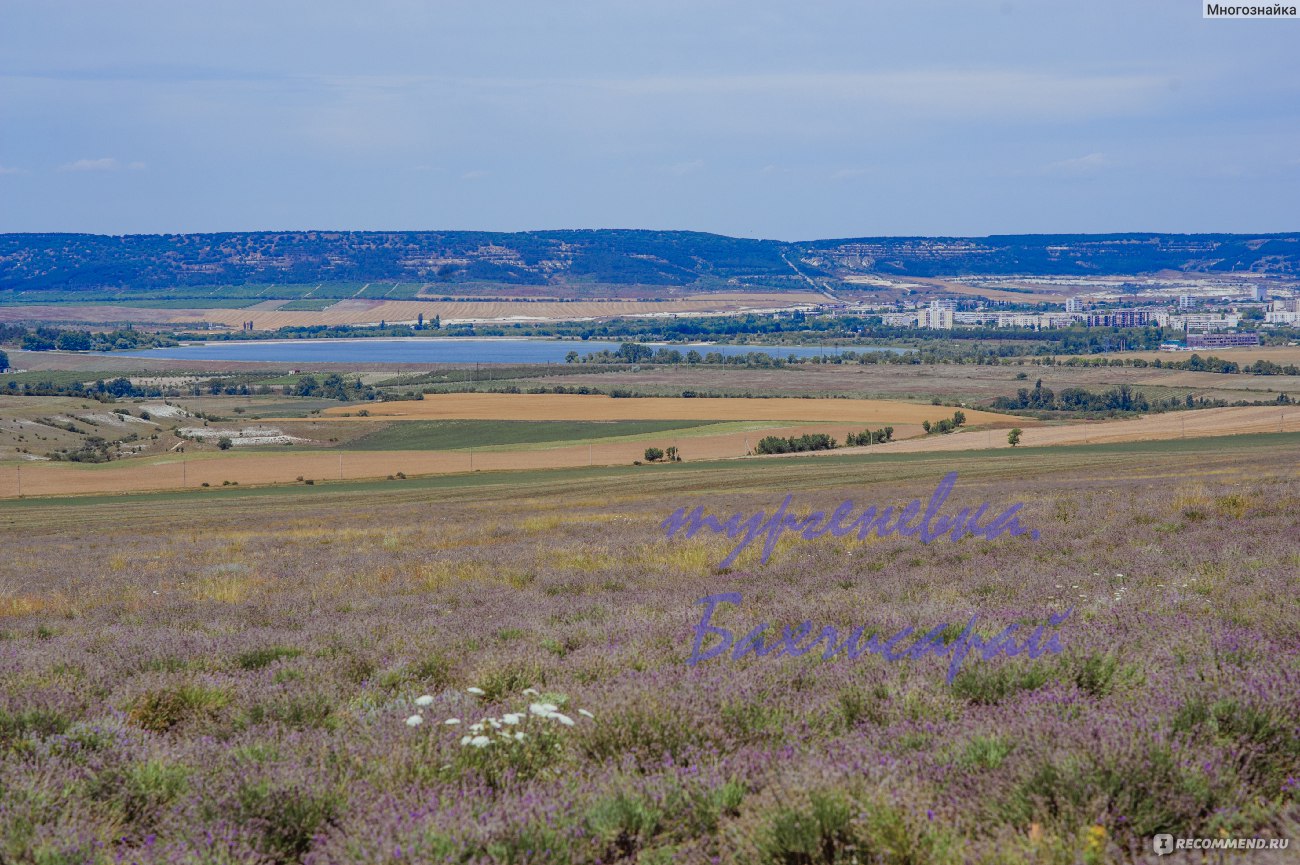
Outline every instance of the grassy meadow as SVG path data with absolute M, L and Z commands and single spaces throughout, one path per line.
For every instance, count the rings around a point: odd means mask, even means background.
M 454 475 L 386 482 L 0 502 L 0 862 L 29 863 L 808 863 L 1102 863 L 1151 860 L 1151 834 L 1297 837 L 1300 814 L 1300 618 L 1295 587 L 1300 561 L 1300 435 L 1275 434 L 974 453 L 860 456 Z M 960 476 L 943 514 L 989 502 L 993 513 L 1023 501 L 1022 522 L 1041 538 L 783 538 L 766 566 L 751 547 L 728 572 L 716 569 L 732 544 L 712 533 L 666 539 L 659 523 L 677 508 L 701 506 L 718 517 L 774 509 L 789 492 L 794 512 L 924 501 L 948 471 Z M 737 591 L 744 602 L 720 607 L 712 622 L 741 636 L 760 623 L 797 632 L 802 622 L 886 638 L 911 625 L 917 637 L 944 623 L 948 641 L 970 620 L 985 639 L 1018 622 L 1023 633 L 1069 610 L 1056 632 L 1062 651 L 1035 658 L 969 655 L 950 684 L 944 658 L 730 656 L 688 664 L 703 596 Z

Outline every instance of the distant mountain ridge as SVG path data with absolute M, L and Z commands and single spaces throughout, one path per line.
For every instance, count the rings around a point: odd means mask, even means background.
M 398 232 L 246 232 L 166 235 L 0 234 L 0 292 L 257 284 L 289 284 L 389 280 L 451 286 L 478 283 L 527 286 L 600 284 L 670 286 L 712 289 L 740 286 L 760 288 L 807 288 L 811 279 L 832 280 L 863 273 L 904 276 L 953 276 L 965 274 L 1134 274 L 1170 270 L 1206 273 L 1247 272 L 1300 275 L 1300 234 L 1165 234 L 1159 233 L 1024 235 L 977 237 L 872 237 L 791 242 L 737 238 L 699 232 L 593 229 L 509 233 L 462 231 Z

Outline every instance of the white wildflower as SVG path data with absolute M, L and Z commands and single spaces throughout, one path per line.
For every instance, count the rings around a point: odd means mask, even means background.
M 559 712 L 555 712 L 547 717 L 556 720 L 567 726 L 573 726 L 575 722 L 569 717 Z
M 485 747 L 491 743 L 489 737 L 480 735 L 475 737 L 470 740 L 470 745 L 479 748 Z
M 461 723 L 459 719 L 455 718 L 450 718 L 446 720 L 445 719 L 444 724 L 449 726 L 458 725 Z
M 406 719 L 406 724 L 409 726 L 414 727 L 422 724 L 424 720 L 421 715 L 416 714 L 411 716 Z
M 522 714 L 512 713 L 506 713 L 500 720 L 506 724 L 513 725 L 517 725 L 524 716 Z
M 424 695 L 419 697 L 415 701 L 416 706 L 425 707 L 430 705 L 434 702 L 434 698 L 430 695 Z
M 500 729 L 502 725 L 500 721 L 496 718 L 492 718 L 488 720 L 490 724 L 494 729 Z
M 539 696 L 539 692 L 535 689 L 531 688 L 527 688 L 521 692 L 526 695 L 530 695 Z
M 516 741 L 522 741 L 526 738 L 526 734 L 522 732 L 516 732 L 513 734 Z
M 533 714 L 545 717 L 559 710 L 557 705 L 549 703 L 532 703 L 528 710 Z
M 579 709 L 578 712 L 581 715 L 594 720 L 595 717 L 594 714 L 584 709 Z
M 483 696 L 487 693 L 484 690 L 476 687 L 470 687 L 466 689 L 468 693 L 478 696 Z
M 460 743 L 462 747 L 467 746 L 473 738 L 467 735 L 461 738 Z

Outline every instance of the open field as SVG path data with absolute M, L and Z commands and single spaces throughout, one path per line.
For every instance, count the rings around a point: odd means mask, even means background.
M 333 450 L 276 448 L 219 452 L 214 449 L 97 464 L 10 461 L 0 465 L 0 497 L 29 496 L 122 492 L 209 487 L 220 488 L 229 483 L 251 485 L 295 483 L 299 477 L 316 481 L 382 478 L 400 473 L 411 475 L 563 468 L 593 465 L 627 465 L 642 459 L 647 446 L 678 446 L 685 461 L 722 460 L 742 457 L 765 435 L 795 436 L 816 433 L 831 434 L 842 442 L 849 432 L 860 432 L 864 426 L 822 423 L 812 424 L 755 424 L 752 431 L 714 432 L 712 427 L 671 431 L 612 440 L 597 439 L 578 444 L 537 444 L 437 451 L 404 449 L 387 451 L 355 450 L 346 442 Z M 920 426 L 900 425 L 895 435 L 921 435 Z M 294 432 L 294 425 L 259 420 L 282 432 Z
M 846 862 L 1038 865 L 1148 861 L 1151 835 L 1291 837 L 1299 835 L 1300 616 L 1293 584 L 1300 561 L 1300 438 L 1259 436 L 990 453 L 827 458 L 464 475 L 389 483 L 0 503 L 0 619 L 6 672 L 0 683 L 0 857 L 31 862 L 269 862 L 326 865 L 447 861 L 544 865 Z M 989 501 L 995 512 L 1017 502 L 1040 539 L 783 538 L 766 566 L 752 547 L 729 573 L 715 570 L 730 544 L 711 534 L 666 540 L 658 523 L 680 506 L 722 515 L 772 509 L 790 492 L 796 512 L 924 500 L 949 471 L 960 475 L 944 514 Z M 761 621 L 805 651 L 800 622 L 898 639 L 902 651 L 933 628 L 951 641 L 968 622 L 986 640 L 1018 622 L 1020 639 L 1055 615 L 1056 655 L 966 658 L 949 684 L 949 659 L 822 658 L 820 646 L 800 657 L 716 657 L 688 666 L 706 594 L 740 593 L 712 621 L 739 638 Z M 487 747 L 461 745 L 470 723 L 517 710 L 525 739 L 507 741 L 489 725 Z M 528 711 L 540 700 L 559 706 L 573 726 Z M 1294 860 L 1258 850 L 1249 861 L 1277 865 Z
M 401 429 L 402 425 L 430 422 L 376 417 L 343 417 L 325 421 L 259 420 L 258 426 L 319 443 L 332 438 L 340 442 L 327 449 L 274 448 L 220 453 L 211 447 L 198 452 L 145 457 L 96 465 L 38 462 L 0 464 L 0 498 L 33 496 L 190 488 L 292 483 L 301 478 L 316 481 L 379 478 L 398 474 L 414 475 L 625 465 L 642 458 L 646 446 L 677 446 L 687 462 L 742 459 L 763 435 L 795 436 L 823 432 L 843 442 L 848 434 L 883 425 L 879 422 L 769 420 L 671 429 L 628 436 L 579 440 L 490 445 L 456 450 L 410 450 L 412 432 Z M 1023 428 L 1022 447 L 1170 440 L 1300 431 L 1300 407 L 1207 409 L 1104 422 L 1045 425 L 1026 419 L 1001 420 L 947 435 L 925 436 L 915 423 L 895 423 L 896 443 L 859 449 L 769 457 L 745 458 L 745 462 L 832 456 L 848 452 L 864 453 L 869 460 L 893 454 L 1009 450 L 1005 430 L 1014 425 Z M 388 423 L 378 433 L 397 439 L 402 449 L 369 451 L 364 444 L 366 427 Z M 492 414 L 491 403 L 480 403 L 478 414 Z M 226 424 L 219 428 L 243 429 L 247 424 Z M 648 402 L 629 398 L 619 403 Z M 496 395 L 468 395 L 488 399 Z
M 525 418 L 540 420 L 691 420 L 700 419 L 729 420 L 830 421 L 834 422 L 919 424 L 923 419 L 934 422 L 952 415 L 952 409 L 939 406 L 875 400 L 819 400 L 715 398 L 615 398 L 599 395 L 474 393 L 428 394 L 424 400 L 382 403 L 369 408 L 370 416 L 353 418 L 358 421 L 400 418 L 419 419 L 460 419 L 509 420 Z M 966 412 L 969 424 L 1008 422 L 1022 419 L 994 413 L 971 410 Z M 337 417 L 353 411 L 345 407 L 327 409 L 323 415 Z
M 444 420 L 440 421 L 412 421 L 395 423 L 351 441 L 348 447 L 359 450 L 428 450 L 544 443 L 653 434 L 711 426 L 713 422 L 705 420 L 690 421 L 668 420 L 642 421 L 523 421 Z M 348 426 L 331 423 L 331 427 Z
M 1086 356 L 1092 358 L 1100 357 L 1111 358 L 1136 359 L 1171 361 L 1185 361 L 1196 353 L 1203 357 L 1214 356 L 1245 365 L 1261 360 L 1265 360 L 1280 364 L 1300 364 L 1300 346 L 1261 346 L 1259 347 L 1246 347 L 1199 349 L 1195 351 L 1163 352 L 1158 351 L 1111 353 Z M 1069 355 L 1061 355 L 1057 360 L 1066 359 Z
M 211 323 L 236 328 L 251 320 L 256 331 L 315 325 L 362 325 L 386 321 L 390 323 L 413 323 L 421 313 L 428 321 L 439 315 L 444 323 L 541 320 L 564 320 L 629 316 L 717 313 L 784 308 L 826 301 L 824 297 L 810 292 L 730 293 L 701 293 L 688 298 L 659 301 L 612 300 L 544 301 L 473 301 L 344 299 L 327 302 L 297 301 L 287 308 L 288 301 L 266 301 L 244 308 L 151 309 L 146 307 L 93 305 L 61 305 L 0 306 L 0 322 L 49 321 L 57 322 L 178 324 Z
M 1023 365 L 927 364 L 902 365 L 818 364 L 771 369 L 719 368 L 684 365 L 646 365 L 635 371 L 624 369 L 597 374 L 565 376 L 564 384 L 632 388 L 641 393 L 675 396 L 684 391 L 775 396 L 845 396 L 864 399 L 903 399 L 927 401 L 935 395 L 948 402 L 964 401 L 971 405 L 986 404 L 998 396 L 1013 397 L 1019 388 L 1032 388 L 1037 380 L 1057 392 L 1073 386 L 1100 391 L 1126 384 L 1151 396 L 1194 394 L 1198 397 L 1229 400 L 1270 400 L 1282 391 L 1300 398 L 1300 376 L 1266 376 L 1123 367 L 1079 367 Z
M 1275 407 L 1259 406 L 1214 408 L 1159 414 L 1094 423 L 1072 423 L 1060 425 L 1023 426 L 1022 447 L 1089 444 L 1240 435 L 1253 433 L 1300 432 L 1300 406 L 1290 405 Z M 874 446 L 880 453 L 899 452 L 974 450 L 1008 446 L 1004 430 L 962 430 L 951 434 Z

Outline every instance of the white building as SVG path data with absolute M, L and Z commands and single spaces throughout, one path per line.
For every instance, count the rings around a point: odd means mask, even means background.
M 1238 327 L 1240 323 L 1240 315 L 1235 313 L 1192 313 L 1184 315 L 1170 316 L 1169 321 L 1172 326 L 1180 328 L 1190 333 L 1196 331 L 1203 332 L 1229 330 Z
M 954 329 L 954 318 L 955 302 L 939 300 L 931 301 L 930 306 L 921 312 L 918 318 L 918 327 L 934 329 Z
M 1079 313 L 1083 311 L 1083 303 L 1080 299 L 1071 297 L 1066 300 L 1065 309 L 1067 313 Z
M 882 323 L 889 326 L 900 327 L 913 327 L 917 325 L 918 315 L 913 312 L 905 312 L 901 313 L 881 313 Z

